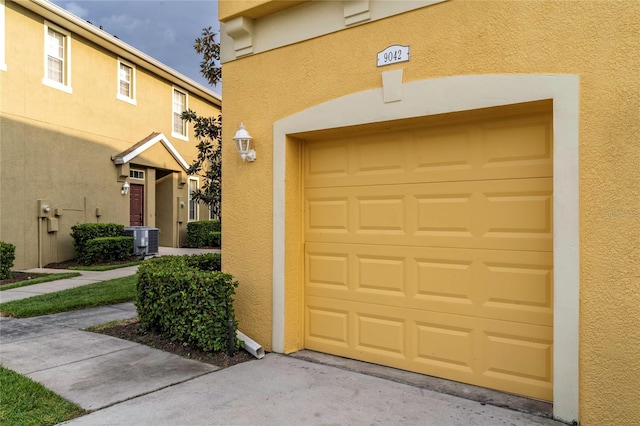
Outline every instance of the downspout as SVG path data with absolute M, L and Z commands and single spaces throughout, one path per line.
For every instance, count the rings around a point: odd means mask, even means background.
M 43 218 L 39 217 L 37 218 L 38 222 L 38 268 L 42 268 L 43 267 L 42 262 L 42 234 L 41 230 L 42 224 L 42 219 Z
M 264 348 L 256 342 L 238 330 L 236 330 L 236 336 L 239 340 L 243 342 L 243 346 L 245 350 L 258 359 L 262 359 L 265 355 Z

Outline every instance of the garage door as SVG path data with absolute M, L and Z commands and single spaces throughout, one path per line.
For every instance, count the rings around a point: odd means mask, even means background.
M 427 124 L 397 125 L 392 130 L 306 141 L 304 146 L 305 254 L 305 348 L 486 387 L 544 400 L 552 401 L 553 342 L 552 221 L 552 121 L 550 112 L 509 113 L 503 109 L 441 117 Z

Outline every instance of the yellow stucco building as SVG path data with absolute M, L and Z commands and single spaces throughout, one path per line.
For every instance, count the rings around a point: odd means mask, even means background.
M 640 423 L 640 197 L 639 92 L 640 3 L 632 1 L 476 1 L 454 0 L 380 1 L 224 1 L 219 2 L 225 106 L 223 162 L 223 269 L 239 280 L 236 308 L 242 330 L 271 351 L 289 353 L 305 348 L 464 382 L 551 402 L 555 418 L 590 425 Z M 242 121 L 251 135 L 258 159 L 243 163 L 231 140 Z
M 186 175 L 186 170 L 198 154 L 192 126 L 180 119 L 180 113 L 188 108 L 203 116 L 217 116 L 220 112 L 221 100 L 218 95 L 100 29 L 45 0 L 14 1 L 0 0 L 0 240 L 16 245 L 15 269 L 32 268 L 75 257 L 70 233 L 72 225 L 90 222 L 107 222 L 158 228 L 159 246 L 178 247 L 186 241 L 186 225 L 189 220 L 209 219 L 208 209 L 189 200 L 189 189 L 201 185 L 199 177 Z

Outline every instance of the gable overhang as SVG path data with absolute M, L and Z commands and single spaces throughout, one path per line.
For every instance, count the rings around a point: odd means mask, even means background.
M 112 159 L 116 165 L 120 165 L 128 163 L 139 155 L 158 143 L 161 143 L 169 153 L 172 156 L 185 172 L 189 169 L 189 165 L 163 133 L 153 133 L 127 150 L 112 157 Z

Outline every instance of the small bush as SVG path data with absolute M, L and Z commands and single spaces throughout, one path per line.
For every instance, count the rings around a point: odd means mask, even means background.
M 133 245 L 134 237 L 121 236 L 119 237 L 103 237 L 91 239 L 85 244 L 85 248 L 77 257 L 78 262 L 84 265 L 90 265 L 92 264 L 126 260 L 130 257 L 133 250 Z
M 11 268 L 13 267 L 15 258 L 15 247 L 13 244 L 7 243 L 0 241 L 0 279 L 4 279 L 11 278 Z
M 170 256 L 149 260 L 140 265 L 138 275 L 136 306 L 141 328 L 156 330 L 173 339 L 184 341 L 206 351 L 228 351 L 228 320 L 232 320 L 235 345 L 234 350 L 240 348 L 241 342 L 235 338 L 237 323 L 233 307 L 233 296 L 238 285 L 231 275 L 219 271 L 220 255 L 209 254 L 188 256 Z
M 221 232 L 210 232 L 209 235 L 209 243 L 208 245 L 212 247 L 221 247 Z
M 219 220 L 209 220 L 205 221 L 200 221 L 188 222 L 187 227 L 187 246 L 194 248 L 213 246 L 219 247 L 220 238 L 218 234 L 217 240 L 218 244 L 213 244 L 217 242 L 213 240 L 212 233 L 220 233 L 221 229 L 221 224 Z
M 96 238 L 111 237 L 117 237 L 124 236 L 124 226 L 116 223 L 86 223 L 72 226 L 71 231 L 72 229 L 71 235 L 74 241 L 73 243 L 77 256 L 81 256 L 86 247 L 87 243 L 91 240 Z
M 204 271 L 221 271 L 221 255 L 217 253 L 205 253 L 207 254 L 191 255 L 186 255 L 180 256 L 183 260 L 189 267 Z

